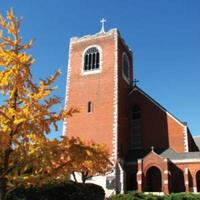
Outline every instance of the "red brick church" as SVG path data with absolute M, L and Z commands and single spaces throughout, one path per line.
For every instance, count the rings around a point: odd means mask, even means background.
M 162 192 L 166 194 L 172 192 L 200 192 L 200 152 L 186 124 L 178 119 L 146 93 L 134 83 L 133 62 L 132 52 L 125 42 L 117 29 L 111 29 L 105 33 L 103 25 L 102 30 L 98 33 L 81 37 L 74 37 L 70 39 L 66 94 L 66 108 L 75 107 L 80 108 L 81 112 L 68 119 L 64 124 L 64 134 L 68 136 L 77 136 L 87 141 L 92 140 L 98 143 L 102 143 L 106 144 L 115 163 L 115 166 L 112 172 L 106 176 L 94 177 L 89 181 L 102 185 L 108 194 L 115 193 L 122 193 L 130 190 L 134 190 L 152 192 Z

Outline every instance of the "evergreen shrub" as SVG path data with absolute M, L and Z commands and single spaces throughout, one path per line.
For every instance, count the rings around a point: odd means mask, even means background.
M 52 184 L 48 184 L 41 187 L 27 188 L 29 189 L 25 188 L 22 187 L 15 190 L 8 195 L 7 200 L 104 200 L 105 196 L 105 193 L 102 187 L 99 186 L 94 184 L 85 184 L 70 182 L 66 182 L 68 183 Z

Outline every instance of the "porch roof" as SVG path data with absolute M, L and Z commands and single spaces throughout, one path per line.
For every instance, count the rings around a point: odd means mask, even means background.
M 200 151 L 196 152 L 190 152 L 178 153 L 172 149 L 171 148 L 165 149 L 155 148 L 154 151 L 156 153 L 161 156 L 161 157 L 170 159 L 171 160 L 182 160 L 189 159 L 187 160 L 194 159 L 200 159 Z M 149 153 L 150 153 L 151 149 L 133 149 L 129 150 L 126 156 L 125 161 L 125 162 L 129 163 L 130 162 L 137 162 L 138 159 L 142 159 L 143 158 Z

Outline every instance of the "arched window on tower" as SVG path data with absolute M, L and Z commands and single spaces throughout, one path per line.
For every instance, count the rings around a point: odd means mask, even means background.
M 136 105 L 136 106 L 133 107 L 132 111 L 131 115 L 132 113 L 131 120 L 131 148 L 133 149 L 140 148 L 142 147 L 141 136 L 141 112 L 140 107 Z
M 84 71 L 87 71 L 99 69 L 100 55 L 98 49 L 96 47 L 92 47 L 90 48 L 85 52 L 84 57 Z

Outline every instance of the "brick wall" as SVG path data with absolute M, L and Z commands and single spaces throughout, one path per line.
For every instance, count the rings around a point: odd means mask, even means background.
M 130 103 L 128 103 L 132 106 L 137 105 L 141 108 L 141 133 L 143 148 L 151 148 L 149 147 L 153 146 L 156 148 L 166 148 L 170 147 L 174 149 L 175 151 L 179 152 L 183 152 L 185 151 L 184 142 L 184 126 L 179 122 L 168 114 L 167 115 L 167 111 L 164 110 L 154 103 L 146 96 L 142 93 L 137 90 L 136 90 L 131 93 L 130 98 Z
M 90 141 L 92 140 L 98 143 L 106 144 L 108 148 L 110 153 L 112 153 L 112 141 L 113 137 L 112 133 L 113 127 L 113 106 L 114 84 L 114 75 L 115 47 L 114 34 L 109 35 L 107 36 L 94 38 L 94 39 L 76 41 L 71 43 L 70 63 L 71 73 L 69 83 L 67 108 L 76 107 L 80 109 L 80 113 L 76 114 L 72 117 L 67 119 L 67 128 L 65 134 L 70 137 L 73 136 L 77 136 L 81 138 L 86 141 Z M 82 56 L 84 49 L 91 45 L 97 45 L 101 47 L 102 51 L 102 72 L 100 73 L 89 75 L 82 75 L 81 72 L 83 65 L 83 58 Z M 87 110 L 87 105 L 90 100 L 93 104 L 93 112 L 88 114 Z
M 118 110 L 119 122 L 119 130 L 118 128 L 119 134 L 119 141 L 118 139 L 119 153 L 120 157 L 124 157 L 127 151 L 129 146 L 128 145 L 130 130 L 130 123 L 129 125 L 130 119 L 129 121 L 130 115 L 128 98 L 128 94 L 132 87 L 133 73 L 133 69 L 132 54 L 128 48 L 119 37 L 118 44 L 118 81 L 118 94 L 119 102 L 118 106 L 119 112 Z M 130 80 L 128 84 L 125 79 L 123 77 L 122 71 L 123 63 L 122 65 L 123 59 L 123 52 L 124 54 L 125 52 L 129 59 L 130 63 Z

